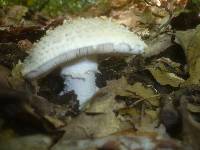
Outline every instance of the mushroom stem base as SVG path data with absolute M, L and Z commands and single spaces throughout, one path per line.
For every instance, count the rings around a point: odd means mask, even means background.
M 82 105 L 88 100 L 96 93 L 98 89 L 96 86 L 95 81 L 96 79 L 95 74 L 98 70 L 97 68 L 98 66 L 96 62 L 92 60 L 86 59 L 88 58 L 84 58 L 80 60 L 79 61 L 72 64 L 69 65 L 71 66 L 67 66 L 62 69 L 61 74 L 65 81 L 64 82 L 65 86 L 63 91 L 59 94 L 62 95 L 65 93 L 73 90 L 77 96 L 78 101 L 79 99 L 80 106 L 84 106 Z

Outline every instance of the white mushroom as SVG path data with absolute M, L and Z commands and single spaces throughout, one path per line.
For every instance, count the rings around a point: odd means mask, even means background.
M 86 101 L 91 98 L 98 89 L 96 86 L 95 81 L 95 74 L 98 70 L 98 66 L 96 61 L 92 60 L 94 61 L 84 58 L 74 62 L 74 63 L 63 68 L 61 72 L 62 77 L 65 79 L 65 83 L 64 84 L 66 85 L 65 88 L 60 94 L 61 95 L 68 91 L 74 90 L 77 95 L 77 97 L 79 100 L 80 105 L 81 105 Z
M 22 71 L 23 76 L 28 79 L 32 80 L 40 78 L 59 66 L 63 66 L 63 70 L 61 72 L 62 77 L 65 78 L 65 82 L 66 86 L 64 90 L 60 93 L 61 95 L 67 91 L 74 90 L 77 95 L 81 105 L 95 94 L 97 90 L 95 83 L 95 73 L 98 71 L 97 66 L 98 64 L 95 58 L 99 54 L 112 54 L 116 53 L 125 54 L 139 54 L 144 52 L 146 45 L 139 37 L 125 27 L 113 22 L 109 19 L 95 18 L 90 18 L 88 19 L 78 19 L 71 21 L 65 21 L 63 25 L 59 26 L 53 30 L 49 30 L 46 34 L 39 42 L 35 43 L 32 49 L 30 56 L 25 59 L 24 64 Z

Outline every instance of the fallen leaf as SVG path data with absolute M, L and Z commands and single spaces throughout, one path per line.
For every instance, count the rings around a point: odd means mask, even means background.
M 0 141 L 0 149 L 3 150 L 25 150 L 29 149 L 29 150 L 33 149 L 44 150 L 48 150 L 51 145 L 53 141 L 49 136 L 45 135 L 35 134 L 37 135 L 33 135 L 18 137 L 14 138 L 10 140 Z
M 200 46 L 200 42 L 199 44 L 200 36 L 200 26 L 197 26 L 195 30 L 181 31 L 178 32 L 176 36 L 182 47 L 184 48 L 186 57 L 187 58 L 188 68 L 189 75 L 190 75 L 185 84 L 185 85 L 198 84 L 199 84 L 200 80 L 200 75 L 199 77 L 200 71 L 200 50 L 199 52 Z
M 114 18 L 114 20 L 120 24 L 122 24 L 126 26 L 131 29 L 133 28 L 133 29 L 137 26 L 139 21 L 140 21 L 140 18 L 136 15 L 134 11 L 134 7 L 130 7 L 130 8 L 123 10 L 112 10 L 110 14 L 110 17 Z
M 111 7 L 115 8 L 119 8 L 124 6 L 128 4 L 130 1 L 131 0 L 110 0 L 110 3 Z
M 52 150 L 60 150 L 64 149 L 77 150 L 94 150 L 98 149 L 107 150 L 134 150 L 139 149 L 143 150 L 148 149 L 167 149 L 174 150 L 181 149 L 181 147 L 179 143 L 174 140 L 171 140 L 167 138 L 156 138 L 141 136 L 115 136 L 111 135 L 113 136 L 102 137 L 104 138 L 90 139 L 71 140 L 67 139 L 60 141 L 55 145 L 52 148 Z
M 189 103 L 187 105 L 187 110 L 188 110 L 193 113 L 200 113 L 200 106 L 198 105 L 196 105 Z
M 1 65 L 0 66 L 0 86 L 3 87 L 8 87 L 6 88 L 10 87 L 8 80 L 10 74 L 10 70 L 7 68 Z
M 185 80 L 177 75 L 175 74 L 177 73 L 181 73 L 181 68 L 180 70 L 181 65 L 177 63 L 173 62 L 169 59 L 162 58 L 158 60 L 158 62 L 152 65 L 147 66 L 147 68 L 153 76 L 157 82 L 161 84 L 162 85 L 169 85 L 173 87 L 179 87 L 183 82 L 184 84 Z

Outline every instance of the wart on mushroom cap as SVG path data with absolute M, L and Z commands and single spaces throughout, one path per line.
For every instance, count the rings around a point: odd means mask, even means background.
M 65 78 L 65 84 L 67 85 L 64 91 L 59 94 L 62 94 L 65 92 L 70 90 L 74 90 L 80 100 L 80 104 L 82 104 L 87 100 L 93 96 L 97 90 L 95 84 L 95 72 L 97 72 L 97 62 L 90 55 L 119 53 L 132 54 L 139 54 L 144 52 L 146 45 L 139 37 L 125 27 L 113 22 L 109 19 L 95 18 L 83 19 L 79 19 L 81 18 L 71 21 L 65 21 L 63 25 L 59 26 L 53 30 L 49 30 L 46 34 L 39 42 L 35 43 L 32 49 L 30 56 L 25 59 L 23 68 L 22 73 L 24 77 L 31 80 L 35 79 L 40 78 L 57 67 L 63 65 L 64 69 L 61 71 L 61 75 Z

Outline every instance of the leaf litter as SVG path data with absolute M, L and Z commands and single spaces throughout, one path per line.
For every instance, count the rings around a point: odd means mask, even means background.
M 172 2 L 167 8 L 164 0 L 159 7 L 156 3 L 133 2 L 125 0 L 112 0 L 111 5 L 107 5 L 105 10 L 97 6 L 92 6 L 82 14 L 66 14 L 60 18 L 52 19 L 48 16 L 42 17 L 41 13 L 31 15 L 28 8 L 24 6 L 10 6 L 3 10 L 3 16 L 1 16 L 0 41 L 1 58 L 0 77 L 0 101 L 1 105 L 0 118 L 0 149 L 6 150 L 13 149 L 48 149 L 57 150 L 70 149 L 75 150 L 98 149 L 153 149 L 190 149 L 199 150 L 200 123 L 199 80 L 199 25 L 195 28 L 182 31 L 172 31 L 170 24 L 171 19 L 178 18 L 184 11 L 186 1 L 178 1 L 172 6 Z M 80 111 L 76 95 L 72 92 L 67 93 L 62 97 L 58 96 L 59 90 L 63 88 L 62 81 L 58 76 L 59 69 L 37 83 L 29 83 L 20 76 L 20 60 L 22 61 L 28 53 L 28 49 L 32 46 L 32 43 L 40 39 L 47 29 L 56 27 L 62 22 L 63 18 L 72 18 L 88 14 L 94 12 L 93 16 L 98 16 L 101 14 L 111 17 L 123 24 L 136 31 L 151 47 L 152 57 L 144 58 L 141 56 L 134 56 L 123 58 L 111 57 L 101 60 L 99 68 L 102 74 L 97 74 L 97 85 L 101 88 L 91 100 Z M 176 59 L 174 50 L 179 44 L 182 48 L 178 59 Z M 171 17 L 170 13 L 176 11 Z M 4 50 L 9 50 L 6 54 Z M 56 78 L 57 83 L 53 82 Z

